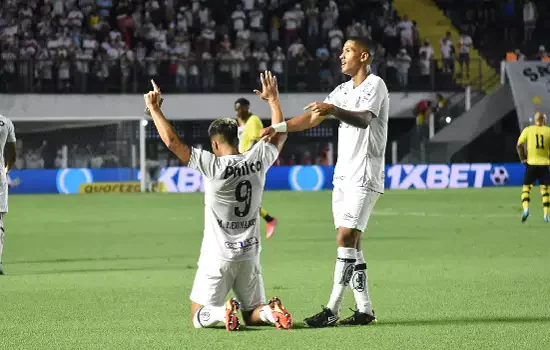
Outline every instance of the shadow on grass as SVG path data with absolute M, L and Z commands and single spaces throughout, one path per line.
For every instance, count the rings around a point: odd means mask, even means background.
M 28 264 L 51 263 L 62 263 L 85 262 L 92 262 L 115 261 L 144 260 L 155 260 L 164 259 L 166 260 L 187 258 L 189 256 L 181 255 L 174 255 L 170 256 L 166 256 L 144 257 L 126 257 L 122 256 L 114 257 L 100 257 L 78 258 L 57 258 L 38 260 L 26 260 L 6 261 L 5 263 L 9 265 L 22 264 Z
M 182 268 L 178 266 L 155 266 L 145 267 L 140 267 L 113 268 L 102 268 L 80 269 L 64 269 L 44 271 L 35 271 L 16 273 L 10 273 L 11 276 L 34 275 L 50 275 L 63 274 L 80 273 L 113 272 L 119 272 L 142 271 L 155 271 L 178 270 L 182 270 Z
M 444 319 L 431 319 L 409 320 L 398 320 L 394 321 L 390 320 L 382 322 L 382 321 L 372 325 L 368 325 L 367 328 L 377 327 L 422 326 L 435 326 L 458 325 L 481 324 L 495 324 L 499 323 L 508 324 L 535 323 L 550 323 L 550 316 L 540 316 L 538 317 L 490 317 L 468 318 Z M 311 328 L 307 326 L 302 322 L 295 322 L 293 326 L 293 330 L 314 330 L 318 328 Z M 244 327 L 240 330 L 269 330 L 270 326 L 265 326 L 263 327 L 254 327 L 248 328 Z M 361 328 L 361 326 L 337 326 L 335 327 L 328 327 L 331 328 Z M 224 327 L 215 327 L 219 329 Z
M 463 325 L 472 324 L 511 323 L 509 324 L 515 323 L 519 324 L 524 323 L 550 323 L 550 316 L 518 317 L 504 317 L 488 317 L 468 318 L 442 319 L 430 319 L 408 320 L 398 320 L 378 321 L 378 323 L 374 325 L 375 327 L 386 326 L 428 326 L 432 325 L 436 326 L 441 325 Z

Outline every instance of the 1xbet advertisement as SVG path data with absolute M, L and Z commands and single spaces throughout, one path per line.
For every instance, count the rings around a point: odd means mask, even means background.
M 497 164 L 477 163 L 475 164 L 451 164 L 409 165 L 403 164 L 387 166 L 385 172 L 385 188 L 390 189 L 433 189 L 456 188 L 476 188 L 500 186 L 519 186 L 523 183 L 524 165 L 517 163 Z M 10 194 L 82 194 L 138 192 L 139 188 L 136 183 L 141 177 L 139 170 L 128 168 L 95 169 L 67 168 L 68 169 L 12 170 L 9 175 Z M 265 187 L 268 190 L 315 191 L 332 189 L 333 166 L 274 166 L 268 172 Z M 162 192 L 198 192 L 203 190 L 203 178 L 196 170 L 185 167 L 169 167 L 162 170 L 158 179 Z

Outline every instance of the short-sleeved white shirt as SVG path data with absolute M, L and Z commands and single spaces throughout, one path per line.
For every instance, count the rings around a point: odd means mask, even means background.
M 11 120 L 4 116 L 0 115 L 0 155 L 4 155 L 5 146 L 7 142 L 11 143 L 16 141 L 14 126 Z M 0 184 L 4 184 L 7 183 L 6 169 L 6 165 L 4 163 L 4 157 L 2 156 L 0 159 Z
M 345 188 L 350 187 L 365 187 L 380 193 L 384 193 L 385 151 L 386 147 L 389 113 L 389 94 L 385 82 L 379 77 L 370 73 L 365 80 L 354 89 L 352 80 L 347 81 L 334 89 L 325 101 L 343 109 L 351 111 L 370 111 L 376 116 L 365 130 L 340 122 L 338 137 L 338 156 L 335 168 L 333 183 L 335 187 Z
M 201 251 L 201 259 L 213 258 L 229 261 L 239 261 L 251 259 L 258 255 L 261 249 L 259 215 L 267 171 L 278 157 L 278 150 L 274 145 L 261 140 L 253 146 L 250 150 L 241 154 L 218 157 L 208 151 L 192 148 L 190 160 L 188 166 L 199 171 L 204 177 L 205 204 L 204 233 Z

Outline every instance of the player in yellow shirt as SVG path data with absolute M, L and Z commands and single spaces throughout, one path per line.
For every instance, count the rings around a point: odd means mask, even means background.
M 239 98 L 235 103 L 234 107 L 236 112 L 237 120 L 239 128 L 238 127 L 239 147 L 239 152 L 243 153 L 250 149 L 260 138 L 260 133 L 263 128 L 263 124 L 260 118 L 256 115 L 251 113 L 249 109 L 250 107 L 250 102 L 244 98 Z M 274 235 L 276 227 L 278 223 L 277 219 L 269 215 L 267 211 L 262 207 L 260 210 L 260 214 L 267 224 L 267 230 L 266 237 L 269 239 Z
M 550 127 L 546 126 L 547 120 L 545 113 L 537 112 L 534 116 L 535 125 L 530 125 L 524 129 L 518 139 L 517 148 L 521 162 L 526 164 L 526 168 L 521 196 L 523 209 L 522 223 L 526 221 L 529 215 L 530 191 L 532 187 L 538 180 L 542 197 L 544 216 L 544 221 L 549 223 L 550 196 L 548 189 L 550 182 Z M 525 145 L 528 151 L 526 155 Z

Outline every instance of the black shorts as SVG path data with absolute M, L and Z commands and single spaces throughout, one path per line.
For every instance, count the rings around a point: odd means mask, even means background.
M 462 65 L 462 63 L 469 64 L 470 62 L 470 54 L 468 53 L 461 53 L 458 60 Z
M 528 165 L 527 163 L 524 178 L 524 185 L 530 185 L 535 184 L 538 179 L 539 185 L 550 185 L 550 171 L 549 166 L 545 165 L 539 166 L 541 165 Z

